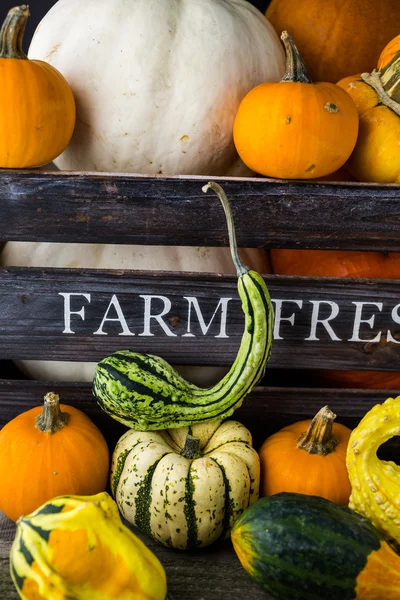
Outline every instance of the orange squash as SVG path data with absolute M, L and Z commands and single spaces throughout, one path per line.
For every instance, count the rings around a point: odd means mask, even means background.
M 233 131 L 236 148 L 243 162 L 252 170 L 269 177 L 307 179 L 322 177 L 335 172 L 347 161 L 356 143 L 358 131 L 358 116 L 356 108 L 350 96 L 339 87 L 330 83 L 312 84 L 308 77 L 303 61 L 291 36 L 285 30 L 281 37 L 285 47 L 287 63 L 285 76 L 280 83 L 264 83 L 251 90 L 241 102 L 235 118 Z
M 346 466 L 346 452 L 351 430 L 345 426 L 334 422 L 336 415 L 325 405 L 312 420 L 301 421 L 285 427 L 265 440 L 259 452 L 261 464 L 260 496 L 272 495 L 282 492 L 293 492 L 303 494 L 319 496 L 340 504 L 347 505 L 349 500 L 351 489 Z
M 58 394 L 50 393 L 44 397 L 44 407 L 36 407 L 21 414 L 9 422 L 0 432 L 0 508 L 10 519 L 14 520 L 35 510 L 44 503 L 59 495 L 91 495 L 104 491 L 107 485 L 109 470 L 109 451 L 105 439 L 99 430 L 85 414 L 76 408 L 60 404 Z
M 352 97 L 358 109 L 360 121 L 359 134 L 355 148 L 346 165 L 346 169 L 359 181 L 384 183 L 395 182 L 400 175 L 400 105 L 385 90 L 378 70 L 370 74 L 365 73 L 340 80 L 337 84 L 347 91 Z
M 382 48 L 400 31 L 400 5 L 399 0 L 272 0 L 265 14 L 278 33 L 286 29 L 292 34 L 307 65 L 310 76 L 315 81 L 325 81 L 336 82 L 350 73 L 370 72 L 375 66 Z
M 0 168 L 24 168 L 37 167 L 52 161 L 66 148 L 72 136 L 75 124 L 75 102 L 71 89 L 62 75 L 54 68 L 45 62 L 28 59 L 22 49 L 23 36 L 29 13 L 28 7 L 24 5 L 10 9 L 0 32 Z

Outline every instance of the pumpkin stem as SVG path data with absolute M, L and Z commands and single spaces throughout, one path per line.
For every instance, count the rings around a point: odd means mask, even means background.
M 385 90 L 382 83 L 379 71 L 375 70 L 371 73 L 363 73 L 361 76 L 362 80 L 373 88 L 377 94 L 380 103 L 383 104 L 392 110 L 400 117 L 400 104 L 398 103 L 392 98 L 389 95 Z
M 28 59 L 22 48 L 25 29 L 28 18 L 30 14 L 28 5 L 23 5 L 12 8 L 8 13 L 0 31 L 0 58 Z
M 36 426 L 41 432 L 53 434 L 60 430 L 68 423 L 69 417 L 68 413 L 63 413 L 60 408 L 59 395 L 52 392 L 49 392 L 44 398 L 44 405 L 42 413 L 36 417 Z
M 228 199 L 225 192 L 221 186 L 214 182 L 209 182 L 201 188 L 205 194 L 210 188 L 216 193 L 220 200 L 224 209 L 227 222 L 230 249 L 232 258 L 239 278 L 250 270 L 241 262 L 238 253 L 234 222 L 233 217 Z
M 284 45 L 286 54 L 286 71 L 284 76 L 281 81 L 284 82 L 289 82 L 312 83 L 312 82 L 308 75 L 305 64 L 291 35 L 287 31 L 283 31 L 281 35 L 281 39 Z
M 302 433 L 299 437 L 297 441 L 298 448 L 302 449 L 312 454 L 327 455 L 334 451 L 339 442 L 332 434 L 333 423 L 336 417 L 336 415 L 330 410 L 328 406 L 324 406 L 312 420 L 306 432 Z
M 185 444 L 183 450 L 181 451 L 181 455 L 188 459 L 193 460 L 198 458 L 202 456 L 200 448 L 200 439 L 196 438 L 189 434 L 188 434 L 185 440 Z

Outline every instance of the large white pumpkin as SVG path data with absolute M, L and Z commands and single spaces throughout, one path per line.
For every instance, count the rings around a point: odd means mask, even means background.
M 247 168 L 237 168 L 237 156 L 232 137 L 233 122 L 239 104 L 249 90 L 262 82 L 280 80 L 284 72 L 284 53 L 277 35 L 263 14 L 245 0 L 59 0 L 39 24 L 29 50 L 29 58 L 40 59 L 52 64 L 65 76 L 73 91 L 77 105 L 77 125 L 72 141 L 67 149 L 55 162 L 61 170 L 71 170 L 179 174 L 225 175 L 234 167 L 234 175 L 247 174 Z

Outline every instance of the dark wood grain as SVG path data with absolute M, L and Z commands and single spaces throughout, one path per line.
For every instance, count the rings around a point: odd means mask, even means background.
M 86 270 L 9 268 L 0 270 L 0 359 L 36 359 L 47 360 L 98 361 L 114 351 L 128 349 L 160 355 L 173 364 L 230 365 L 236 356 L 243 330 L 244 318 L 237 292 L 237 277 L 206 274 Z M 400 281 L 309 278 L 265 276 L 274 304 L 283 299 L 282 320 L 276 332 L 270 366 L 275 368 L 296 369 L 364 369 L 397 371 L 400 363 Z M 153 319 L 147 333 L 144 327 L 145 296 L 164 296 L 172 305 L 163 319 L 169 334 Z M 221 298 L 229 298 L 225 336 L 221 337 L 221 315 L 220 310 L 205 335 L 193 308 L 190 320 L 190 332 L 194 337 L 188 337 L 188 297 L 197 298 L 205 324 L 209 323 Z M 314 332 L 311 327 L 313 310 L 319 305 L 319 318 L 330 317 L 333 305 L 337 306 L 338 314 L 330 323 L 331 333 L 320 323 Z M 66 293 L 80 294 L 71 300 L 71 311 L 84 311 L 84 317 L 72 314 L 69 332 L 65 332 L 64 301 Z M 121 320 L 109 321 L 100 329 L 104 316 L 116 320 L 115 304 L 109 307 L 114 294 L 126 321 L 125 335 Z M 364 302 L 358 341 L 353 336 L 357 305 Z M 160 313 L 164 305 L 160 298 L 154 298 L 151 313 Z M 388 341 L 389 331 L 393 341 Z M 379 335 L 379 341 L 372 342 Z
M 201 189 L 209 178 L 183 176 L 177 177 L 30 171 L 1 171 L 0 176 L 0 201 L 3 215 L 0 221 L 0 240 L 71 242 L 86 242 L 165 245 L 224 246 L 228 244 L 225 218 L 218 199 L 211 191 L 206 196 Z M 327 183 L 284 181 L 259 178 L 213 178 L 223 185 L 228 195 L 236 218 L 238 243 L 243 247 L 277 247 L 398 251 L 400 247 L 400 186 L 352 183 Z

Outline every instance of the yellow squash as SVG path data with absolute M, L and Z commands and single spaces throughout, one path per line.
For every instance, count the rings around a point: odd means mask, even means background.
M 121 521 L 116 504 L 107 493 L 91 496 L 61 496 L 45 504 L 31 515 L 21 518 L 18 523 L 17 533 L 10 553 L 11 575 L 20 597 L 24 600 L 165 600 L 167 592 L 165 572 L 160 562 L 153 554 Z
M 378 530 L 390 541 L 400 544 L 400 467 L 391 461 L 380 460 L 377 455 L 378 448 L 388 440 L 400 434 L 400 395 L 396 398 L 389 398 L 382 404 L 375 405 L 364 417 L 352 433 L 349 441 L 346 460 L 349 477 L 352 488 L 349 507 L 369 519 Z

